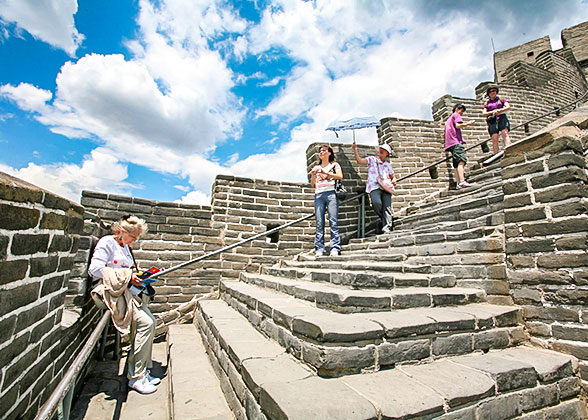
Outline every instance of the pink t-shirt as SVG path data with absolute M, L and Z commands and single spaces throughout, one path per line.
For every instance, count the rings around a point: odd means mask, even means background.
M 376 179 L 380 176 L 384 179 L 395 173 L 389 161 L 382 162 L 380 158 L 375 156 L 369 156 L 366 158 L 368 161 L 368 175 L 366 183 L 366 192 L 370 192 L 381 187 Z M 380 174 L 378 175 L 378 168 Z
M 462 117 L 459 113 L 455 112 L 448 119 L 445 124 L 445 150 L 457 144 L 461 143 L 465 143 L 462 137 L 462 133 L 460 128 L 456 128 L 456 123 L 463 123 Z

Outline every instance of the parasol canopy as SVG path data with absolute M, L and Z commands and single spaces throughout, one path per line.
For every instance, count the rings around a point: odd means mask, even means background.
M 326 130 L 335 131 L 352 130 L 364 128 L 375 127 L 382 125 L 379 119 L 373 116 L 366 116 L 364 117 L 357 117 L 346 119 L 336 120 L 330 123 Z

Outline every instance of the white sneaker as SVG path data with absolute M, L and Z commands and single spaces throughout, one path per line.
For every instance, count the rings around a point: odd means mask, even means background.
M 339 250 L 333 249 L 331 250 L 329 255 L 332 256 L 339 256 L 340 254 Z
M 150 394 L 156 391 L 157 389 L 154 385 L 150 383 L 148 379 L 148 375 L 144 375 L 141 379 L 129 380 L 128 386 L 133 389 L 142 394 Z
M 151 376 L 149 370 L 147 370 L 147 374 L 146 376 L 148 380 L 148 382 L 152 385 L 158 385 L 161 383 L 161 379 L 156 377 Z
M 324 251 L 320 250 L 317 250 L 315 254 L 316 257 L 322 257 L 324 255 Z

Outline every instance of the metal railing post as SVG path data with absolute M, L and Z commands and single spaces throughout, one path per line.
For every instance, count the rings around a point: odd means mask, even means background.
M 361 237 L 364 238 L 365 238 L 365 194 L 361 196 Z
M 75 385 L 73 382 L 69 390 L 65 396 L 62 403 L 62 411 L 61 416 L 62 420 L 69 420 L 71 409 L 72 404 Z

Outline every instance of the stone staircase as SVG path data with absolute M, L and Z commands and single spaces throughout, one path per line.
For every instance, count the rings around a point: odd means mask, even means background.
M 340 257 L 316 257 L 305 253 L 270 267 L 263 267 L 260 273 L 241 273 L 239 280 L 221 280 L 219 300 L 200 300 L 194 317 L 204 344 L 233 414 L 238 419 L 508 419 L 585 419 L 576 358 L 531 346 L 522 324 L 522 310 L 512 304 L 505 273 L 503 223 L 503 197 L 500 170 L 498 165 L 470 173 L 472 188 L 444 192 L 417 205 L 414 213 L 402 219 L 393 233 L 350 241 Z

